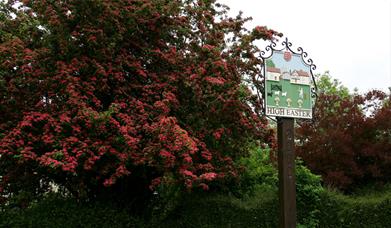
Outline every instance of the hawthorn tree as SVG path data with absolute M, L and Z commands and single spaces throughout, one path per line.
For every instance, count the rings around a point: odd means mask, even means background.
M 314 172 L 321 175 L 325 184 L 346 191 L 350 191 L 355 188 L 375 183 L 382 183 L 391 181 L 391 174 L 388 168 L 391 164 L 391 126 L 388 120 L 391 114 L 389 95 L 380 91 L 371 91 L 364 95 L 354 94 L 356 95 L 349 94 L 348 90 L 336 80 L 332 81 L 328 74 L 320 78 L 318 85 L 320 92 L 316 105 L 313 121 L 304 122 L 297 129 L 297 134 L 299 142 L 297 146 L 297 154 L 304 160 L 306 165 Z
M 242 75 L 253 79 L 259 72 L 260 58 L 256 58 L 259 51 L 252 42 L 258 39 L 270 39 L 279 34 L 264 27 L 257 27 L 249 32 L 242 26 L 248 19 L 239 15 L 235 18 L 227 17 L 227 7 L 210 0 L 131 0 L 117 1 L 101 0 L 69 1 L 55 0 L 27 0 L 19 1 L 11 0 L 0 5 L 0 112 L 0 189 L 4 194 L 16 194 L 23 189 L 38 194 L 46 190 L 48 183 L 53 182 L 64 187 L 76 197 L 97 197 L 101 191 L 118 194 L 117 190 L 129 195 L 142 192 L 147 188 L 153 189 L 163 183 L 179 184 L 187 189 L 198 188 L 208 189 L 211 183 L 221 183 L 238 175 L 234 160 L 245 155 L 247 143 L 256 139 L 266 143 L 274 137 L 265 119 L 257 115 L 262 103 L 242 83 Z

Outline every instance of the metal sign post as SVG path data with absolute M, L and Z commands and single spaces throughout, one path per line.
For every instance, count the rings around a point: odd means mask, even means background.
M 263 86 L 257 86 L 263 90 L 263 95 L 265 114 L 268 116 L 276 117 L 277 121 L 278 149 L 278 163 L 280 214 L 280 227 L 287 228 L 291 228 L 296 227 L 296 198 L 295 165 L 294 140 L 294 118 L 307 119 L 312 119 L 312 111 L 316 94 L 316 86 L 312 70 L 317 69 L 312 60 L 307 58 L 308 54 L 299 47 L 296 52 L 292 50 L 292 45 L 287 38 L 282 43 L 283 48 L 278 49 L 277 44 L 273 42 L 260 53 L 263 60 Z

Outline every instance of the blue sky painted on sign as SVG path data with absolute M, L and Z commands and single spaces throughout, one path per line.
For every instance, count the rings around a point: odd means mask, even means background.
M 301 58 L 299 55 L 292 54 L 292 57 L 290 61 L 285 61 L 283 52 L 275 51 L 270 59 L 272 60 L 277 68 L 290 70 L 302 70 L 308 72 L 310 71 L 309 67 L 303 63 L 302 59 Z

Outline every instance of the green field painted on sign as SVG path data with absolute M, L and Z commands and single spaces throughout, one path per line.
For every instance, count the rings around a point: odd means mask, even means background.
M 291 83 L 290 80 L 283 79 L 278 81 L 274 81 L 266 80 L 266 86 L 267 106 L 282 107 L 286 107 L 302 109 L 312 109 L 311 94 L 311 89 L 309 85 L 295 84 Z

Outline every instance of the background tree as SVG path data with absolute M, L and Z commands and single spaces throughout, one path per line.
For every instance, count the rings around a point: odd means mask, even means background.
M 233 161 L 246 154 L 247 143 L 256 139 L 267 142 L 272 138 L 272 131 L 268 129 L 266 120 L 252 111 L 260 110 L 261 102 L 247 89 L 241 85 L 242 76 L 255 77 L 259 72 L 260 58 L 256 58 L 259 50 L 252 44 L 255 39 L 272 39 L 277 33 L 264 27 L 257 27 L 251 31 L 246 31 L 242 25 L 248 20 L 239 15 L 235 18 L 227 17 L 226 8 L 212 0 L 191 1 L 187 0 L 137 0 L 115 1 L 101 0 L 71 1 L 9 1 L 0 5 L 0 111 L 0 161 L 1 191 L 5 194 L 16 194 L 23 189 L 38 195 L 52 182 L 64 187 L 76 197 L 100 197 L 104 196 L 128 198 L 142 195 L 148 187 L 152 189 L 162 183 L 179 184 L 187 189 L 198 188 L 208 189 L 211 183 L 222 183 L 237 176 L 237 170 Z
M 388 133 L 391 129 L 385 118 L 385 116 L 390 114 L 389 100 L 384 92 L 378 91 L 371 91 L 364 95 L 354 94 L 356 95 L 349 94 L 347 88 L 341 85 L 339 81 L 331 79 L 328 74 L 319 77 L 318 81 L 318 85 L 320 93 L 315 107 L 314 120 L 311 122 L 304 122 L 297 130 L 299 142 L 298 147 L 298 156 L 302 157 L 308 167 L 317 174 L 321 174 L 325 183 L 330 186 L 336 187 L 343 190 L 351 190 L 357 187 L 361 187 L 373 183 L 382 183 L 390 181 L 390 174 L 386 166 L 390 165 L 390 161 L 391 152 L 390 148 L 391 142 Z
M 316 83 L 318 88 L 318 92 L 322 94 L 329 95 L 337 95 L 343 98 L 351 96 L 350 95 L 350 93 L 347 87 L 343 86 L 341 82 L 337 79 L 333 79 L 330 74 L 328 70 L 326 72 L 322 74 L 316 75 Z

